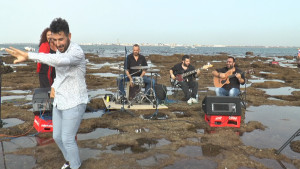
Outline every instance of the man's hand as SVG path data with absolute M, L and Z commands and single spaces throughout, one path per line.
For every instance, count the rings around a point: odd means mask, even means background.
M 219 73 L 219 78 L 223 79 L 227 77 L 226 76 L 225 73 Z
M 174 75 L 175 74 L 172 74 L 171 77 L 174 81 L 176 78 Z
M 240 79 L 241 78 L 241 74 L 240 73 L 236 73 L 235 75 L 237 79 Z
M 196 77 L 199 77 L 200 76 L 200 72 L 201 72 L 199 68 L 197 71 Z
M 131 78 L 129 78 L 130 83 L 130 87 L 133 87 L 134 86 L 133 81 L 133 79 Z
M 51 87 L 50 98 L 54 98 L 55 96 L 55 89 Z
M 18 49 L 11 47 L 10 48 L 6 48 L 5 51 L 11 55 L 17 58 L 18 59 L 14 60 L 14 64 L 24 62 L 28 60 L 28 53 Z

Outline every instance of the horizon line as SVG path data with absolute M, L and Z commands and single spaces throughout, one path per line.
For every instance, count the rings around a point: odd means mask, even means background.
M 107 46 L 133 46 L 134 44 L 138 44 L 141 46 L 147 46 L 166 47 L 259 47 L 268 48 L 272 47 L 277 48 L 299 48 L 299 46 L 280 45 L 222 45 L 218 44 L 210 45 L 201 44 L 203 45 L 197 44 L 192 44 L 190 45 L 186 44 L 168 43 L 102 43 L 98 42 L 98 43 L 89 42 L 87 43 L 78 43 L 79 45 L 88 46 L 97 45 L 102 46 L 100 45 Z M 0 43 L 0 45 L 21 44 L 29 44 L 38 45 L 38 43 L 20 42 L 16 43 Z M 1 45 L 0 47 L 1 49 Z

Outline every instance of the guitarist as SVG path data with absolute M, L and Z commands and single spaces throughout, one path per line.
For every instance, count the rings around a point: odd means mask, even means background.
M 188 55 L 184 55 L 182 58 L 182 62 L 175 65 L 171 68 L 170 72 L 170 76 L 173 80 L 177 80 L 180 87 L 183 91 L 185 96 L 185 98 L 188 104 L 190 105 L 193 103 L 198 103 L 198 101 L 196 98 L 196 97 L 198 90 L 198 82 L 193 79 L 196 78 L 200 75 L 200 70 L 190 75 L 183 78 L 178 78 L 181 74 L 189 72 L 195 70 L 194 65 L 193 67 L 190 63 L 190 56 Z M 192 92 L 189 91 L 189 89 L 192 89 Z
M 218 80 L 223 83 L 223 86 L 217 86 L 215 82 L 216 90 L 216 95 L 219 96 L 238 96 L 240 92 L 240 84 L 242 84 L 242 86 L 245 82 L 245 77 L 243 71 L 239 69 L 239 68 L 235 66 L 235 58 L 230 56 L 227 59 L 226 67 L 221 68 L 216 70 L 212 72 L 215 81 L 218 81 Z M 227 80 L 227 84 L 226 82 Z

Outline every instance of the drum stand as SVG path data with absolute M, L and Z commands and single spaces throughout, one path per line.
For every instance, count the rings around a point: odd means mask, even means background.
M 295 137 L 300 136 L 300 129 L 297 130 L 299 131 L 297 131 L 283 144 L 276 152 L 276 154 L 280 154 L 281 151 L 289 144 L 290 144 Z
M 141 91 L 142 86 L 139 86 L 139 90 L 140 90 L 138 94 L 132 99 L 137 101 L 136 102 L 140 104 L 143 103 L 144 100 L 146 100 L 153 105 L 153 108 L 157 107 L 156 101 L 156 97 L 154 89 L 153 89 L 154 87 L 152 82 L 153 80 L 152 71 L 151 74 L 150 87 L 147 91 L 143 92 L 142 93 L 142 89 Z M 149 93 L 148 97 L 147 94 L 147 93 Z

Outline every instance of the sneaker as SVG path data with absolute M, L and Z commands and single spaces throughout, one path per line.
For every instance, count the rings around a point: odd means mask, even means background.
M 192 103 L 198 103 L 198 100 L 195 98 L 190 98 L 192 99 Z
M 71 169 L 69 163 L 70 162 L 66 162 L 61 168 L 62 169 Z
M 192 105 L 193 101 L 192 103 L 192 98 L 190 98 L 187 102 L 187 104 Z

